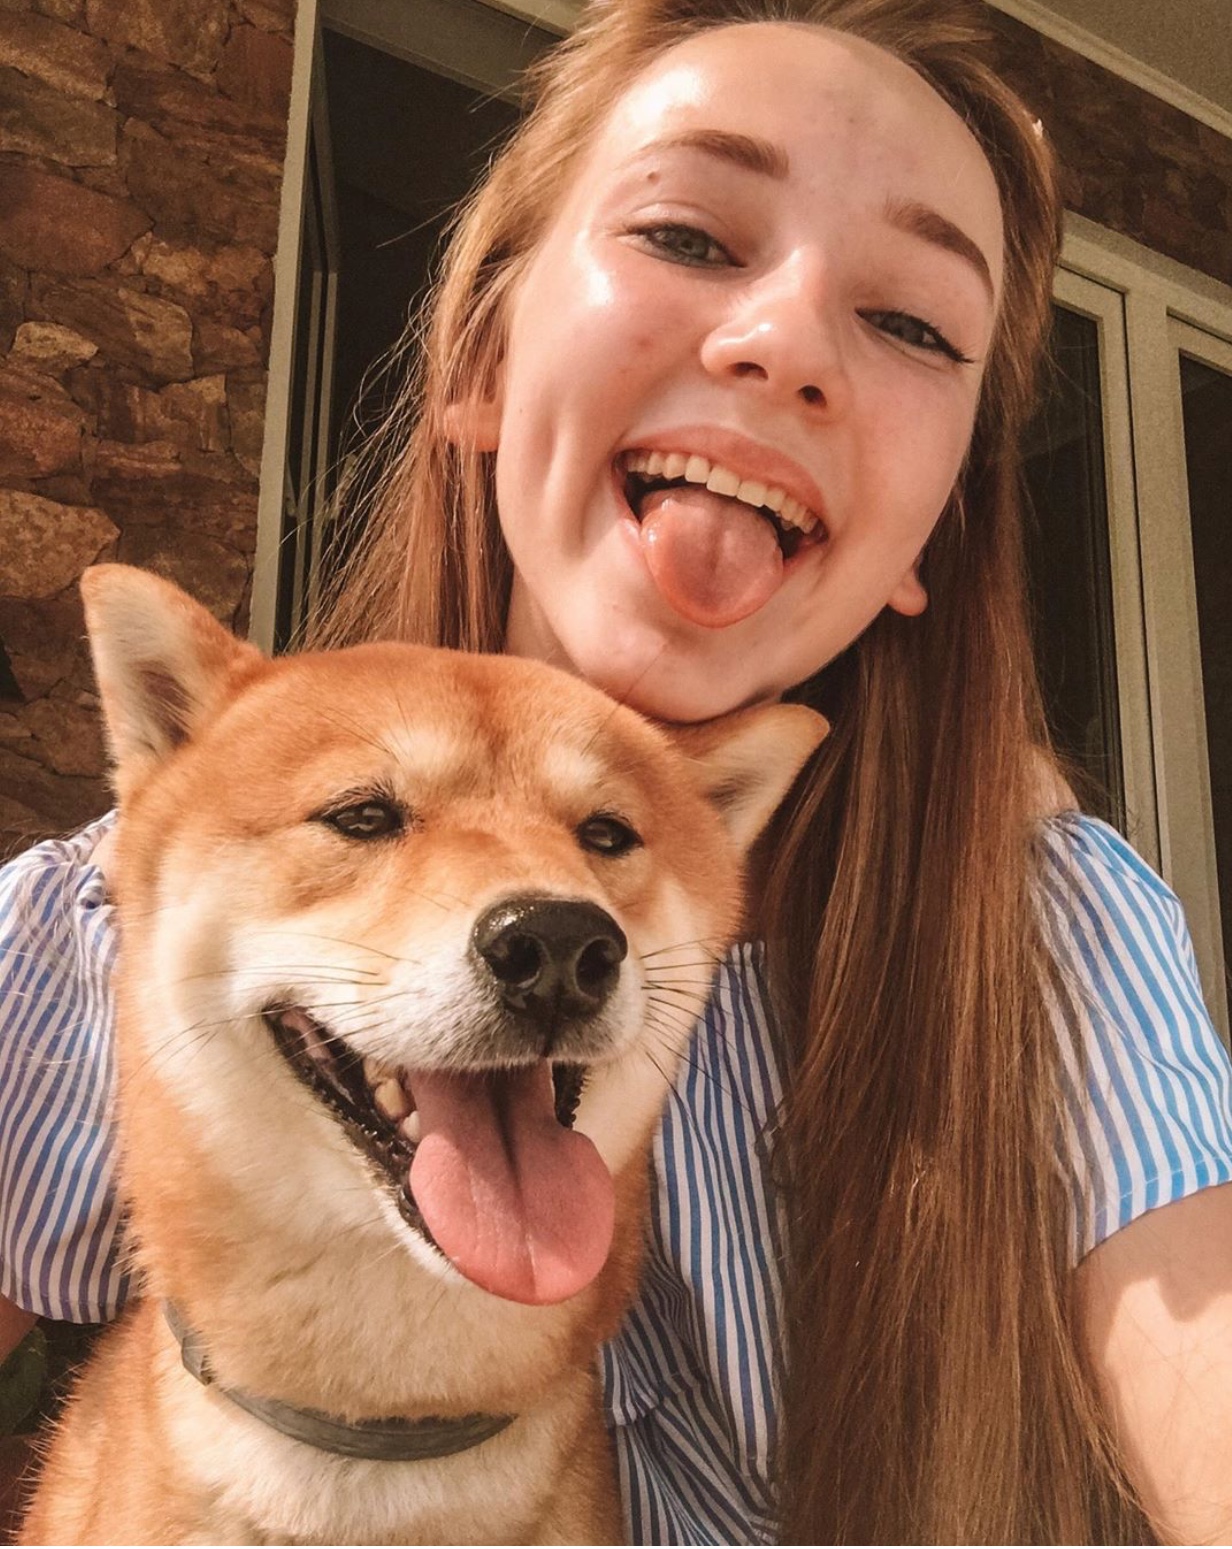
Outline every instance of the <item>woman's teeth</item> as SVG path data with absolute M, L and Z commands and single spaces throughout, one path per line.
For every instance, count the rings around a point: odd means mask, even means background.
M 696 454 L 633 451 L 624 460 L 625 472 L 701 485 L 718 494 L 739 500 L 755 508 L 764 508 L 774 513 L 782 524 L 808 534 L 820 527 L 819 517 L 783 489 L 753 480 L 742 480 L 735 473 Z

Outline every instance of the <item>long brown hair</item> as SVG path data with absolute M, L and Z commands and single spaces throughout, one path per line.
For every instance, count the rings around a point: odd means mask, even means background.
M 1048 959 L 1031 887 L 1034 816 L 1046 741 L 1026 623 L 1017 449 L 1033 400 L 1061 228 L 1055 169 L 1040 127 L 989 67 L 979 9 L 966 0 L 614 0 L 590 7 L 579 28 L 532 77 L 529 115 L 457 221 L 414 380 L 370 458 L 371 482 L 357 488 L 368 526 L 320 639 L 329 644 L 378 635 L 499 651 L 512 576 L 497 523 L 490 456 L 454 445 L 447 433 L 447 407 L 493 389 L 512 295 L 613 100 L 655 57 L 702 28 L 769 20 L 825 24 L 860 36 L 902 57 L 960 114 L 985 151 L 999 185 L 1006 238 L 1004 297 L 966 465 L 923 561 L 932 607 L 918 620 L 885 612 L 838 661 L 796 692 L 828 713 L 836 729 L 778 821 L 769 849 L 763 922 L 791 1070 L 777 1153 L 790 1226 L 778 1479 L 784 1542 L 1139 1542 L 1150 1535 L 1123 1478 L 1082 1361 L 1070 1303 L 1072 1232 L 1056 1154 L 1061 1127 L 1056 1037 L 1045 1005 Z

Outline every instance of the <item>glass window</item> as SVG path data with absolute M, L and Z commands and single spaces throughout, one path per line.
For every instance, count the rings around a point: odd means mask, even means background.
M 1197 599 L 1207 743 L 1225 962 L 1232 961 L 1232 375 L 1182 353 L 1179 357 L 1186 468 Z
M 1049 724 L 1056 746 L 1076 771 L 1083 806 L 1122 827 L 1124 807 L 1105 475 L 1098 324 L 1067 307 L 1054 306 L 1051 350 L 1052 370 L 1048 394 L 1028 436 L 1026 466 L 1028 501 L 1027 556 L 1036 652 Z

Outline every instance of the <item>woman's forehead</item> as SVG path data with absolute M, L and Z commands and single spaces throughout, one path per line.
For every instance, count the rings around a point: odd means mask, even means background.
M 839 194 L 841 174 L 848 192 L 864 191 L 925 198 L 973 236 L 999 275 L 1002 243 L 1000 201 L 991 166 L 961 118 L 908 64 L 867 41 L 813 24 L 762 22 L 712 29 L 680 42 L 649 66 L 618 99 L 583 172 L 606 174 L 647 154 L 695 143 L 696 130 L 716 129 L 745 136 L 779 153 L 775 159 L 803 188 Z
M 952 128 L 968 133 L 959 118 L 909 64 L 867 40 L 818 25 L 790 22 L 754 22 L 707 29 L 674 45 L 641 71 L 615 105 L 613 116 L 629 133 L 653 132 L 661 120 L 721 105 L 736 110 L 779 104 L 784 130 L 800 117 L 800 108 L 847 115 L 854 128 L 885 121 L 918 129 L 922 121 L 939 124 L 952 119 Z

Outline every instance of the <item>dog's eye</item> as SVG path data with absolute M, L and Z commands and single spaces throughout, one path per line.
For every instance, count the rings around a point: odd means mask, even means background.
M 363 840 L 382 838 L 401 832 L 404 826 L 403 814 L 396 805 L 388 801 L 369 799 L 325 812 L 319 820 L 349 838 Z
M 584 849 L 607 856 L 621 856 L 642 844 L 641 836 L 627 823 L 614 815 L 599 813 L 587 818 L 576 830 L 577 838 Z

